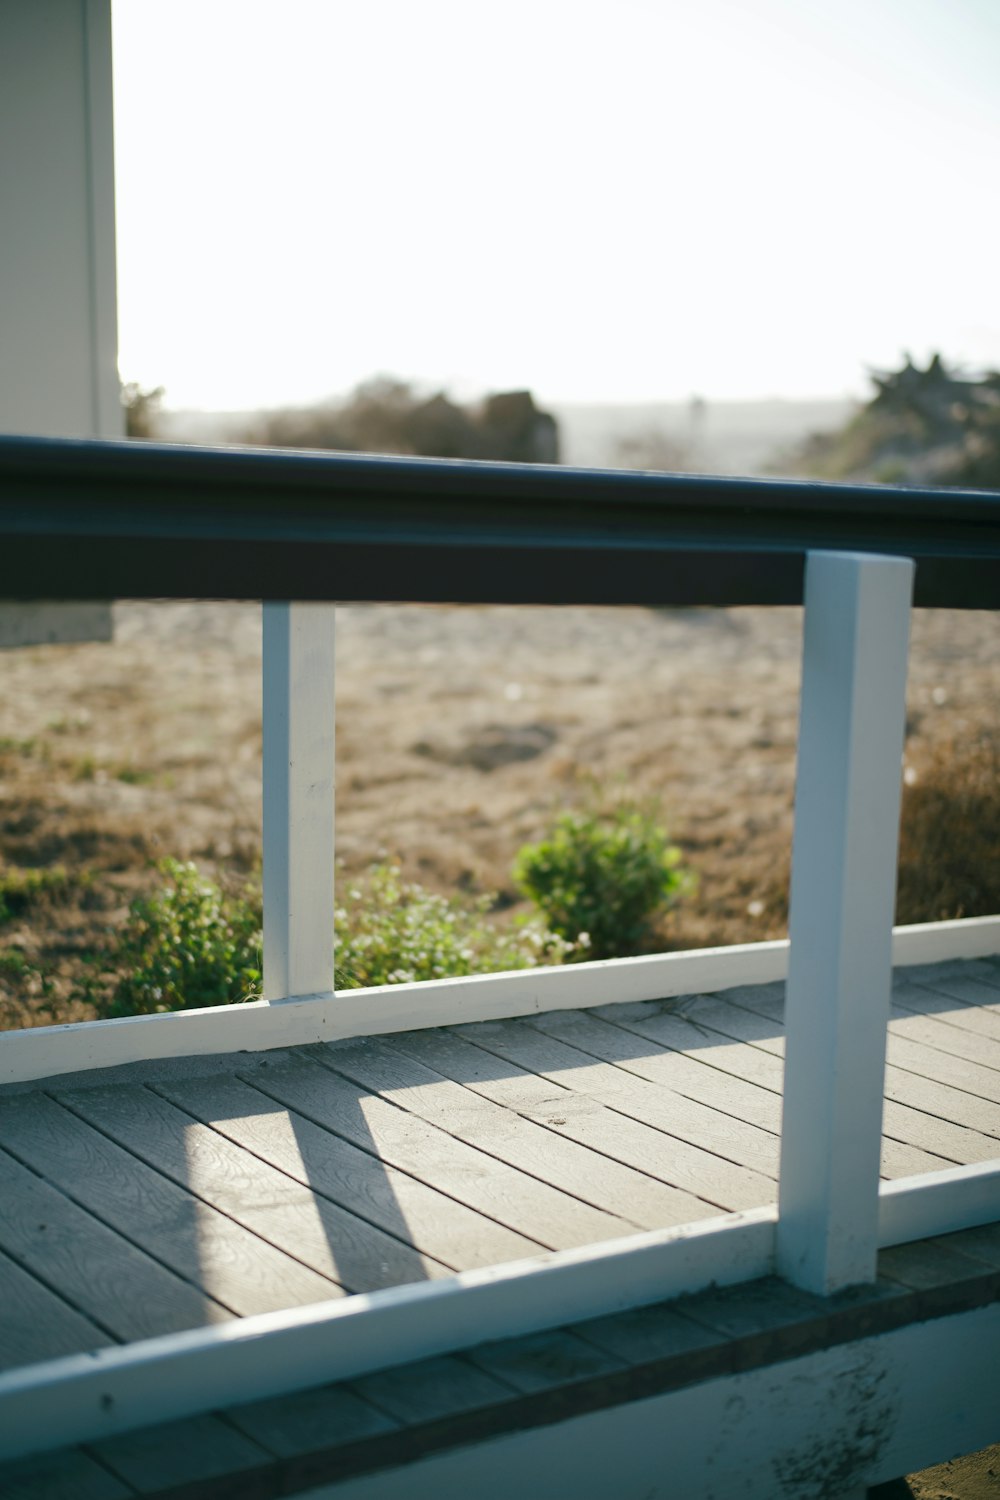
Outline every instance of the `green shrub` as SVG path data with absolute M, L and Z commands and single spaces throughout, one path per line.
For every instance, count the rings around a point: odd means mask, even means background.
M 552 930 L 577 946 L 573 957 L 609 958 L 636 952 L 647 938 L 653 919 L 694 884 L 691 875 L 680 866 L 681 853 L 645 806 L 625 801 L 612 806 L 562 813 L 546 839 L 521 848 L 512 873 L 518 886 L 538 907 Z
M 260 996 L 262 947 L 259 895 L 251 891 L 229 898 L 192 864 L 166 859 L 157 867 L 169 882 L 151 896 L 134 900 L 112 951 L 102 957 L 103 979 L 88 978 L 79 997 L 91 1001 L 103 1015 L 120 1016 L 238 1002 Z M 574 947 L 535 920 L 499 929 L 486 920 L 491 897 L 469 900 L 440 896 L 403 879 L 395 864 L 375 865 L 362 880 L 348 886 L 335 913 L 336 987 L 353 988 L 561 963 Z
M 415 883 L 404 882 L 395 864 L 374 866 L 365 879 L 349 885 L 335 913 L 336 988 L 351 988 L 461 976 L 562 962 L 573 946 L 535 922 L 504 928 L 492 927 L 485 919 L 492 902 L 489 896 L 472 901 L 440 896 Z
M 156 1012 L 237 1002 L 259 996 L 261 975 L 261 938 L 259 906 L 248 896 L 226 897 L 215 883 L 200 874 L 194 864 L 165 859 L 157 866 L 169 883 L 149 897 L 133 900 L 112 961 L 118 977 L 110 998 L 101 1006 L 105 1014 L 118 1015 Z

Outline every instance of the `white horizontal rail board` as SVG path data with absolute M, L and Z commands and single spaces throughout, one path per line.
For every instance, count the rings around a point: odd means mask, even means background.
M 783 980 L 787 974 L 788 942 L 775 941 L 355 990 L 311 996 L 39 1028 L 0 1034 L 0 1084 L 22 1082 L 66 1073 L 141 1061 L 239 1051 L 255 1051 L 482 1020 L 498 1020 L 558 1009 L 662 999 L 690 993 L 710 993 L 734 986 Z M 893 961 L 896 966 L 1000 955 L 1000 917 L 989 917 L 894 928 Z
M 1000 1221 L 1000 1158 L 996 1160 L 956 1167 L 944 1171 L 898 1179 L 881 1185 L 879 1197 L 878 1244 L 884 1248 Z
M 277 1313 L 252 1316 L 205 1328 L 45 1362 L 0 1375 L 0 1459 L 18 1457 L 235 1404 L 267 1398 L 421 1359 L 653 1303 L 715 1284 L 726 1285 L 770 1274 L 774 1266 L 775 1209 L 764 1208 L 548 1256 Z

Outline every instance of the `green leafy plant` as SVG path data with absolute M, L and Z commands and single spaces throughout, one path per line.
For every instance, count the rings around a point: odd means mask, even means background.
M 156 867 L 168 882 L 151 896 L 135 899 L 111 950 L 100 958 L 101 977 L 89 976 L 78 996 L 94 1004 L 102 1015 L 120 1016 L 230 1003 L 256 998 L 261 988 L 262 946 L 259 892 L 249 889 L 239 896 L 227 896 L 192 864 L 166 859 Z M 344 885 L 335 916 L 336 986 L 344 989 L 562 963 L 575 947 L 534 919 L 498 927 L 487 919 L 492 897 L 469 900 L 439 895 L 403 879 L 396 864 L 376 865 L 359 881 Z
M 237 1002 L 257 997 L 261 986 L 261 937 L 259 904 L 248 895 L 226 897 L 216 883 L 199 873 L 195 865 L 166 858 L 157 867 L 169 882 L 149 897 L 133 900 L 112 959 L 117 977 L 111 993 L 100 1007 L 105 1014 L 118 1015 L 156 1012 Z
M 512 871 L 517 887 L 537 905 L 552 930 L 575 945 L 573 957 L 607 958 L 636 952 L 648 936 L 653 920 L 694 885 L 692 876 L 681 865 L 681 853 L 647 807 L 631 801 L 624 801 L 561 814 L 544 840 L 521 848 Z
M 440 896 L 415 883 L 404 881 L 396 864 L 374 866 L 365 878 L 346 887 L 335 914 L 337 988 L 354 988 L 522 968 L 564 961 L 574 946 L 535 921 L 498 929 L 486 920 L 493 899 L 487 896 L 474 900 Z

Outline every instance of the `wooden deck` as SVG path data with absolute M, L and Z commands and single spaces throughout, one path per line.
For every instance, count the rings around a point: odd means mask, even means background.
M 625 1004 L 264 1053 L 147 1064 L 10 1087 L 0 1093 L 0 1363 L 9 1368 L 79 1351 L 513 1260 L 766 1204 L 776 1197 L 782 1063 L 782 985 L 764 985 L 655 1003 Z M 979 960 L 897 971 L 887 1070 L 882 1173 L 890 1179 L 1000 1156 L 1000 960 Z
M 574 1452 L 561 1451 L 559 1478 L 546 1482 L 532 1456 L 527 1476 L 513 1483 L 506 1446 L 529 1442 L 541 1432 L 596 1412 L 613 1415 L 705 1383 L 780 1367 L 790 1359 L 797 1372 L 810 1357 L 855 1340 L 864 1348 L 910 1324 L 931 1325 L 994 1305 L 1000 1297 L 1000 1227 L 995 1224 L 881 1252 L 876 1283 L 821 1299 L 771 1277 L 507 1340 L 485 1343 L 459 1355 L 433 1358 L 271 1399 L 236 1406 L 0 1465 L 0 1489 L 6 1500 L 216 1500 L 230 1497 L 323 1499 L 332 1492 L 346 1500 L 410 1500 L 415 1495 L 449 1497 L 482 1492 L 483 1473 L 461 1473 L 463 1456 L 493 1441 L 492 1495 L 546 1497 L 569 1492 L 609 1500 L 622 1492 L 622 1461 L 614 1441 L 581 1460 L 587 1476 L 573 1475 Z M 671 1494 L 702 1495 L 698 1482 L 685 1483 L 685 1459 L 677 1434 L 665 1449 L 662 1423 L 642 1416 L 637 1446 L 653 1450 L 653 1478 L 671 1475 Z M 835 1484 L 845 1459 L 832 1435 L 811 1474 L 804 1472 L 796 1497 L 843 1493 Z M 712 1495 L 737 1493 L 734 1481 L 745 1479 L 740 1454 Z M 873 1459 L 878 1448 L 880 1411 L 866 1439 Z M 980 1361 L 991 1364 L 991 1347 L 980 1339 Z

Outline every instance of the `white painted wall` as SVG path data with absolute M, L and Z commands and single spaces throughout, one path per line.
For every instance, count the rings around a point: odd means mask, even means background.
M 984 1446 L 997 1438 L 1000 1403 L 1000 1363 L 996 1358 L 1000 1308 L 995 1306 L 909 1326 L 900 1330 L 535 1429 L 448 1451 L 416 1462 L 298 1493 L 297 1500 L 500 1500 L 521 1496 L 528 1500 L 784 1500 L 862 1500 L 869 1487 Z
M 0 432 L 51 436 L 118 438 L 125 432 L 118 385 L 110 0 L 2 0 L 0 7 Z M 108 639 L 111 634 L 110 606 L 46 605 L 26 614 L 18 604 L 0 604 L 0 645 L 20 645 L 56 639 Z

